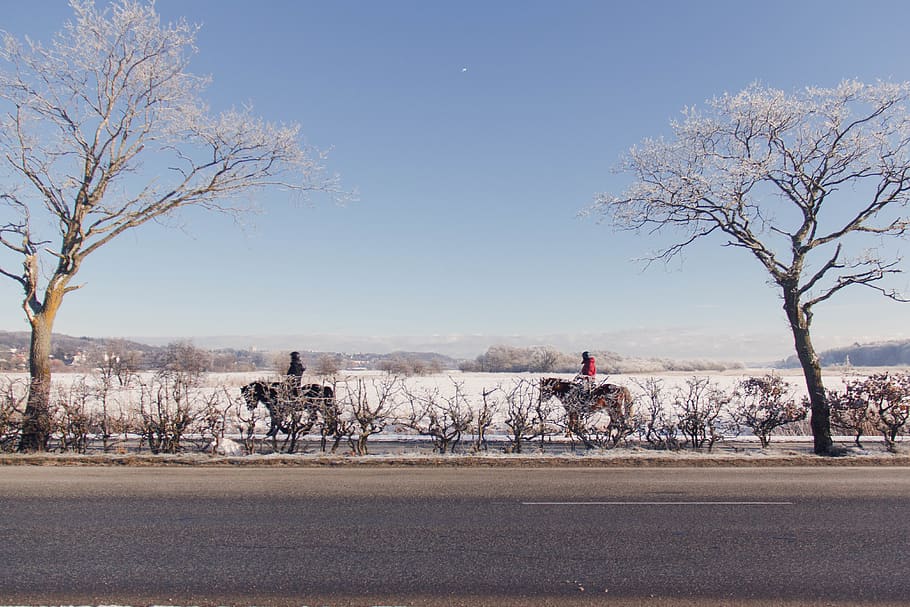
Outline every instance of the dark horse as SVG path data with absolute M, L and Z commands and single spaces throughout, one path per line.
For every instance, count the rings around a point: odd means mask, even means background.
M 270 417 L 270 428 L 265 437 L 275 437 L 278 431 L 289 433 L 287 421 L 288 415 L 302 411 L 308 414 L 311 428 L 320 410 L 334 409 L 334 393 L 331 387 L 318 384 L 305 384 L 298 387 L 281 382 L 256 381 L 241 387 L 241 393 L 250 411 L 254 410 L 260 402 L 268 409 Z
M 568 430 L 578 433 L 580 417 L 596 411 L 606 410 L 611 418 L 611 426 L 615 423 L 627 423 L 631 418 L 633 410 L 633 399 L 631 393 L 626 387 L 614 384 L 604 383 L 590 388 L 578 383 L 558 378 L 549 377 L 540 379 L 540 401 L 545 401 L 555 396 L 565 407 L 568 417 Z

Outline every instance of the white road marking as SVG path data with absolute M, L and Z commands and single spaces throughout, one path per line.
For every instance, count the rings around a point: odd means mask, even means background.
M 636 506 L 640 505 L 651 506 L 762 506 L 794 505 L 794 502 L 784 501 L 602 501 L 580 502 L 567 502 L 522 502 L 522 505 L 531 506 L 587 506 L 591 505 L 606 506 Z

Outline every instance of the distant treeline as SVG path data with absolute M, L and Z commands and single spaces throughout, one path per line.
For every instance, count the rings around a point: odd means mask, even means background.
M 857 343 L 847 347 L 827 350 L 818 355 L 823 366 L 861 366 L 866 367 L 910 365 L 910 340 L 901 340 L 862 345 Z M 784 361 L 781 366 L 788 368 L 801 366 L 796 356 L 791 356 Z
M 54 333 L 51 346 L 52 367 L 54 371 L 69 370 L 80 371 L 102 367 L 122 366 L 134 371 L 162 369 L 181 359 L 191 358 L 195 361 L 193 365 L 203 371 L 252 371 L 269 368 L 273 364 L 270 353 L 249 350 L 223 349 L 210 351 L 197 348 L 189 342 L 177 342 L 163 346 L 154 346 L 123 339 L 107 339 L 84 337 L 74 337 Z M 0 370 L 11 371 L 22 371 L 27 369 L 30 343 L 30 334 L 26 332 L 0 332 Z
M 81 371 L 103 367 L 123 367 L 134 371 L 162 369 L 180 360 L 193 360 L 192 367 L 201 371 L 216 372 L 262 371 L 269 373 L 283 373 L 287 368 L 289 351 L 276 352 L 250 349 L 224 349 L 208 350 L 196 347 L 189 341 L 172 343 L 165 346 L 154 346 L 124 339 L 111 339 L 82 337 L 54 334 L 52 341 L 52 365 L 55 371 Z M 385 354 L 360 353 L 346 354 L 306 351 L 303 344 L 299 349 L 305 364 L 311 373 L 330 375 L 344 369 L 368 369 L 383 370 L 396 375 L 419 375 L 457 368 L 458 360 L 439 354 L 419 352 L 396 352 Z M 0 331 L 0 371 L 27 371 L 30 339 L 30 333 Z
M 458 367 L 464 371 L 519 373 L 525 372 L 544 373 L 577 373 L 581 367 L 581 353 L 566 354 L 548 346 L 539 346 L 526 348 L 497 345 L 492 347 L 472 361 L 465 361 Z M 743 367 L 742 363 L 736 363 L 700 360 L 673 360 L 669 359 L 624 357 L 614 352 L 590 350 L 590 354 L 596 358 L 598 374 L 609 374 L 649 373 L 667 371 L 716 371 Z
M 564 353 L 550 346 L 518 347 L 495 345 L 474 359 L 460 361 L 438 353 L 418 352 L 368 353 L 346 354 L 306 351 L 302 345 L 301 352 L 309 372 L 328 375 L 338 371 L 356 369 L 383 370 L 395 375 L 417 375 L 454 370 L 505 373 L 575 373 L 581 369 L 581 353 Z M 286 366 L 288 353 L 241 349 L 206 350 L 194 347 L 191 342 L 181 342 L 159 347 L 127 340 L 78 337 L 54 334 L 51 351 L 56 370 L 81 370 L 102 366 L 108 358 L 116 357 L 125 365 L 138 370 L 162 369 L 177 357 L 193 356 L 208 372 L 249 371 L 283 373 Z M 656 373 L 669 371 L 696 372 L 743 368 L 744 364 L 700 359 L 680 360 L 661 358 L 626 357 L 611 351 L 590 350 L 597 360 L 598 374 Z M 819 356 L 823 366 L 910 366 L 910 339 L 824 350 Z M 0 331 L 0 371 L 26 371 L 28 366 L 29 333 Z M 792 356 L 776 365 L 781 368 L 800 367 L 796 357 Z

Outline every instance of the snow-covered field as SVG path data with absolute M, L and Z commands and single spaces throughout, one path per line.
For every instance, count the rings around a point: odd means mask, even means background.
M 642 392 L 641 384 L 651 378 L 660 380 L 668 390 L 684 385 L 691 378 L 707 378 L 723 390 L 730 390 L 744 378 L 762 376 L 771 372 L 782 377 L 793 386 L 795 395 L 802 396 L 806 393 L 805 383 L 800 369 L 771 370 L 767 369 L 738 369 L 721 372 L 714 371 L 703 373 L 680 372 L 625 375 L 598 375 L 597 381 L 617 384 L 628 387 L 634 395 Z M 430 375 L 405 377 L 403 381 L 410 387 L 417 389 L 438 389 L 443 393 L 453 393 L 455 384 L 460 384 L 467 394 L 479 397 L 484 391 L 499 387 L 507 387 L 518 381 L 538 382 L 541 377 L 558 377 L 571 380 L 574 374 L 546 373 L 497 373 L 463 372 L 453 370 Z M 248 382 L 261 379 L 277 380 L 280 376 L 259 372 L 244 373 L 214 373 L 207 376 L 206 385 L 214 387 L 221 386 L 239 388 Z M 344 371 L 332 379 L 305 375 L 301 383 L 319 383 L 336 381 L 339 386 L 361 379 L 368 381 L 387 379 L 388 374 L 380 371 Z M 843 388 L 845 379 L 868 376 L 872 369 L 831 369 L 825 372 L 826 388 L 839 390 Z M 59 375 L 60 381 L 65 381 L 65 375 Z
M 436 392 L 443 397 L 451 397 L 458 388 L 472 407 L 481 404 L 483 393 L 497 388 L 508 389 L 520 382 L 529 382 L 536 385 L 542 377 L 556 377 L 571 380 L 574 374 L 544 373 L 495 373 L 463 372 L 451 370 L 435 374 L 400 378 L 403 387 L 414 393 Z M 794 396 L 799 399 L 806 395 L 805 382 L 799 369 L 770 370 L 766 369 L 739 369 L 720 372 L 698 373 L 683 372 L 625 375 L 598 375 L 597 381 L 626 386 L 638 401 L 644 392 L 643 384 L 650 379 L 659 380 L 668 395 L 694 378 L 707 378 L 720 389 L 730 391 L 744 378 L 762 376 L 772 372 L 784 378 L 792 387 Z M 241 399 L 240 387 L 256 380 L 280 381 L 281 375 L 260 372 L 210 373 L 204 376 L 200 391 L 219 391 L 223 398 Z M 332 377 L 303 376 L 302 383 L 320 383 L 334 386 L 340 399 L 361 381 L 369 388 L 389 379 L 389 375 L 381 371 L 344 371 Z M 838 390 L 843 389 L 845 380 L 868 375 L 872 369 L 828 369 L 825 374 L 826 388 Z M 52 379 L 52 390 L 60 392 L 82 380 L 91 385 L 98 383 L 98 379 L 90 375 L 75 373 L 55 373 Z M 134 405 L 139 398 L 136 386 L 120 390 L 115 381 L 111 401 L 123 407 Z M 28 375 L 23 373 L 2 373 L 0 377 L 17 382 L 22 389 L 27 385 Z M 141 381 L 149 381 L 154 374 L 147 372 L 138 376 Z M 406 399 L 398 398 L 399 410 Z M 406 413 L 401 409 L 398 414 Z
M 435 393 L 442 398 L 451 398 L 458 389 L 468 407 L 477 408 L 483 403 L 483 393 L 499 388 L 498 395 L 522 382 L 536 386 L 540 378 L 550 376 L 572 380 L 573 374 L 538 374 L 526 373 L 514 374 L 447 371 L 437 374 L 402 378 L 399 385 L 413 394 Z M 659 380 L 668 396 L 694 378 L 707 378 L 720 389 L 730 392 L 743 378 L 762 376 L 772 372 L 768 369 L 740 369 L 722 372 L 702 373 L 673 372 L 657 374 L 598 376 L 598 380 L 626 386 L 639 401 L 644 395 L 643 383 L 653 379 Z M 218 395 L 225 405 L 232 402 L 238 409 L 243 407 L 239 388 L 252 381 L 259 380 L 277 381 L 281 376 L 260 372 L 212 373 L 204 376 L 200 392 Z M 302 383 L 322 383 L 334 385 L 339 401 L 359 385 L 364 385 L 369 396 L 375 402 L 375 387 L 390 379 L 387 373 L 379 371 L 349 371 L 330 378 L 305 375 Z M 119 388 L 114 381 L 114 387 L 107 396 L 108 409 L 138 410 L 139 390 L 135 384 L 128 388 Z M 53 393 L 65 397 L 71 387 L 80 383 L 89 387 L 99 385 L 99 377 L 74 373 L 58 373 L 53 376 Z M 826 386 L 830 389 L 842 390 L 845 380 L 866 375 L 872 370 L 854 369 L 833 369 L 826 372 Z M 806 390 L 800 369 L 774 370 L 792 386 L 794 396 L 799 400 L 805 395 Z M 14 382 L 21 392 L 27 384 L 27 374 L 7 373 L 0 375 L 0 379 Z M 396 417 L 406 416 L 409 410 L 408 400 L 400 394 L 394 399 Z M 506 413 L 500 397 L 500 406 L 495 416 L 492 431 L 502 431 Z M 90 398 L 85 400 L 88 411 L 101 406 L 99 398 Z M 150 382 L 154 374 L 144 373 L 138 377 L 143 382 Z M 391 423 L 386 433 L 400 430 L 400 426 Z M 264 418 L 257 427 L 264 430 L 267 426 Z
M 375 408 L 381 388 L 396 378 L 392 406 L 386 413 L 383 431 L 368 436 L 370 454 L 377 457 L 431 454 L 434 440 L 426 431 L 426 412 L 419 431 L 414 425 L 412 404 L 407 395 L 427 395 L 438 404 L 456 402 L 470 410 L 474 421 L 483 404 L 485 392 L 498 407 L 485 434 L 490 454 L 511 453 L 514 445 L 506 420 L 510 413 L 505 395 L 520 385 L 533 402 L 541 377 L 574 378 L 572 374 L 445 372 L 431 375 L 394 378 L 381 371 L 349 371 L 330 377 L 304 376 L 302 382 L 333 385 L 343 417 L 351 421 L 358 391 Z M 62 429 L 68 420 L 59 403 L 77 401 L 76 413 L 95 414 L 93 424 L 85 438 L 89 453 L 123 454 L 149 452 L 149 438 L 143 438 L 136 428 L 164 421 L 160 409 L 156 412 L 155 393 L 162 388 L 154 373 L 145 372 L 124 388 L 115 379 L 101 401 L 101 378 L 92 374 L 56 373 L 52 380 L 52 397 Z M 260 372 L 206 374 L 191 398 L 196 421 L 184 433 L 180 452 L 204 451 L 229 456 L 272 453 L 273 444 L 264 437 L 269 427 L 269 415 L 261 403 L 252 414 L 241 396 L 241 386 L 256 380 L 279 381 L 283 376 Z M 656 374 L 598 376 L 598 380 L 628 387 L 636 401 L 637 411 L 645 412 L 649 401 L 643 385 L 654 380 L 661 382 L 663 410 L 673 409 L 673 395 L 684 390 L 692 379 L 709 380 L 714 387 L 729 393 L 744 379 L 774 373 L 789 383 L 792 396 L 798 403 L 807 394 L 801 370 L 740 369 L 708 373 L 677 372 Z M 545 439 L 535 438 L 522 451 L 543 455 L 576 454 L 576 440 L 565 435 L 565 414 L 558 400 L 548 401 L 550 426 Z M 731 423 L 728 409 L 716 429 L 723 440 L 715 446 L 723 452 L 769 455 L 746 428 Z M 776 429 L 771 443 L 792 453 L 811 453 L 811 432 L 805 419 Z M 826 369 L 825 382 L 827 389 L 842 390 L 846 382 L 881 371 L 898 372 L 906 369 Z M 28 383 L 27 373 L 0 373 L 0 398 L 5 398 L 11 390 L 24 397 Z M 316 425 L 293 452 L 317 454 L 323 451 Z M 356 438 L 360 433 L 353 424 L 354 434 L 340 442 L 338 454 L 357 453 Z M 460 436 L 458 453 L 470 453 L 476 422 Z M 104 418 L 121 425 L 103 442 L 97 419 Z M 883 449 L 881 436 L 866 434 L 862 443 L 879 452 Z M 75 450 L 64 445 L 65 434 L 57 433 L 50 447 L 55 451 Z M 642 435 L 632 433 L 628 446 L 647 446 Z M 835 441 L 850 448 L 852 436 L 835 436 Z M 637 457 L 648 457 L 660 451 L 636 449 Z M 251 417 L 255 428 L 253 436 L 248 431 Z M 212 412 L 221 419 L 211 426 Z M 604 425 L 603 419 L 588 422 Z M 906 443 L 906 433 L 897 440 Z M 279 433 L 279 442 L 288 437 Z M 286 452 L 286 443 L 277 448 Z
M 598 374 L 597 381 L 624 385 L 635 393 L 641 383 L 650 378 L 660 379 L 669 388 L 680 386 L 693 377 L 708 378 L 723 389 L 729 389 L 744 378 L 761 376 L 770 373 L 781 376 L 801 394 L 806 393 L 801 369 L 735 369 L 721 372 L 669 372 L 649 374 L 610 375 Z M 418 388 L 433 388 L 447 389 L 457 383 L 462 384 L 467 392 L 480 394 L 484 390 L 522 380 L 536 381 L 543 377 L 558 377 L 571 380 L 574 374 L 546 373 L 498 373 L 464 372 L 450 370 L 430 375 L 412 376 L 404 378 L 408 385 Z M 258 371 L 231 373 L 209 373 L 204 376 L 203 386 L 212 388 L 223 387 L 238 389 L 243 385 L 255 380 L 278 380 L 282 376 L 272 373 Z M 381 371 L 342 371 L 332 379 L 306 374 L 301 383 L 318 383 L 336 381 L 340 385 L 359 379 L 370 381 L 388 378 L 388 373 Z M 880 369 L 852 368 L 829 368 L 824 371 L 826 387 L 833 389 L 841 389 L 845 379 L 864 377 Z M 66 386 L 86 377 L 91 378 L 92 374 L 68 373 L 55 373 L 52 380 L 54 385 Z M 28 374 L 3 372 L 0 377 L 24 382 L 28 380 Z M 152 373 L 144 373 L 139 377 L 151 377 Z

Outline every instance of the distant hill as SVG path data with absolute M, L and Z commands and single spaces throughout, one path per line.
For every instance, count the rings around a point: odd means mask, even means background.
M 304 351 L 303 355 L 308 367 L 313 367 L 321 356 L 326 354 L 338 357 L 343 368 L 383 369 L 395 372 L 404 367 L 428 371 L 454 369 L 464 366 L 464 362 L 446 355 L 430 352 L 400 351 L 386 354 L 358 353 L 341 354 L 330 352 Z M 858 344 L 824 351 L 819 354 L 822 366 L 910 366 L 910 339 L 867 344 Z M 84 337 L 76 337 L 54 333 L 52 341 L 52 356 L 66 366 L 79 359 L 79 355 L 105 348 L 107 344 L 115 342 L 118 349 L 139 353 L 147 368 L 152 368 L 166 350 L 166 346 L 149 344 L 131 340 Z M 0 331 L 0 369 L 21 370 L 26 368 L 31 334 L 25 331 Z M 208 350 L 220 354 L 218 368 L 242 367 L 248 370 L 271 368 L 275 363 L 269 352 L 260 350 L 238 350 L 225 348 Z M 678 361 L 655 359 L 647 369 L 635 369 L 640 372 L 647 371 L 690 369 Z M 778 368 L 795 368 L 800 366 L 795 355 L 775 364 Z M 611 356 L 598 358 L 605 372 L 624 372 L 620 370 L 609 371 Z M 691 370 L 722 368 L 703 363 Z M 626 363 L 634 362 L 638 359 L 629 359 Z M 275 350 L 275 356 L 284 350 Z M 572 370 L 576 366 L 572 358 Z
M 822 351 L 819 355 L 822 366 L 840 366 L 847 365 L 867 367 L 886 366 L 910 366 L 910 340 L 901 340 L 867 344 L 854 344 L 850 346 Z M 779 366 L 786 368 L 800 367 L 798 358 L 794 355 L 782 362 Z
M 76 367 L 90 365 L 89 353 L 103 351 L 132 352 L 139 368 L 156 368 L 168 349 L 166 345 L 154 345 L 123 339 L 76 337 L 55 333 L 52 337 L 51 355 L 59 364 Z M 343 355 L 332 352 L 303 351 L 302 355 L 307 366 L 313 369 L 322 355 L 336 356 L 343 368 L 387 369 L 393 372 L 414 373 L 456 369 L 458 361 L 445 355 L 425 352 L 394 352 L 387 354 L 360 353 Z M 284 351 L 241 350 L 231 348 L 199 349 L 213 353 L 211 370 L 271 370 L 276 364 L 283 369 L 287 365 L 284 359 L 277 363 L 275 359 Z M 30 333 L 23 331 L 18 332 L 0 331 L 0 370 L 26 370 L 30 343 Z
M 106 349 L 106 345 L 116 341 L 118 352 L 130 352 L 145 366 L 152 366 L 165 350 L 165 348 L 122 339 L 102 339 L 87 337 L 74 337 L 56 333 L 52 335 L 51 356 L 61 364 L 69 366 L 84 360 L 88 353 Z M 26 370 L 30 346 L 30 333 L 25 331 L 12 332 L 0 330 L 0 370 Z
M 84 352 L 101 347 L 105 343 L 115 341 L 125 349 L 136 351 L 148 355 L 152 355 L 164 349 L 156 346 L 120 339 L 103 339 L 87 337 L 76 337 L 55 333 L 53 333 L 51 350 L 53 357 L 64 360 L 76 352 Z M 13 332 L 5 331 L 0 331 L 0 351 L 9 352 L 15 350 L 28 354 L 30 343 L 30 333 L 26 331 Z

